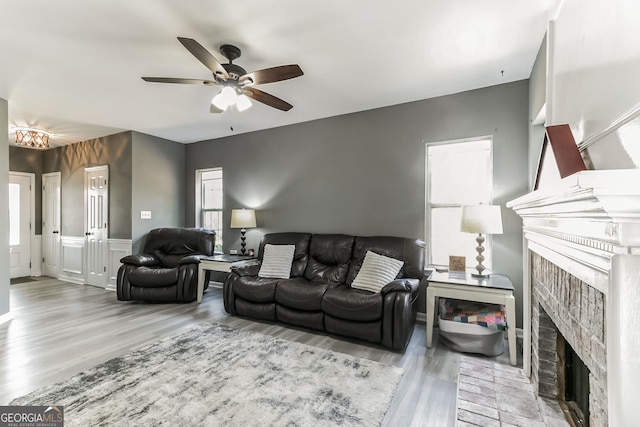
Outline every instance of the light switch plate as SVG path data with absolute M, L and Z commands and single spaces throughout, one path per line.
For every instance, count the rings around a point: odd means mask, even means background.
M 236 255 L 238 254 L 238 250 L 236 249 L 231 249 L 229 253 L 231 254 L 229 255 Z
M 151 211 L 140 211 L 140 218 L 143 219 L 151 219 Z

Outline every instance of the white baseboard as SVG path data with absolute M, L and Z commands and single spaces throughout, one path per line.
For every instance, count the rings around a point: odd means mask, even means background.
M 1 316 L 0 317 L 0 324 L 6 323 L 7 322 L 13 319 L 13 316 L 11 312 L 8 312 Z
M 211 288 L 222 289 L 223 284 L 222 282 L 218 282 L 211 280 L 209 280 L 209 287 Z
M 85 283 L 83 278 L 74 277 L 62 275 L 58 278 L 58 280 L 66 282 L 75 284 L 84 285 Z

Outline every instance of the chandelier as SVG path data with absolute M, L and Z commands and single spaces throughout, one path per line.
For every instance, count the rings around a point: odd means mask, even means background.
M 49 148 L 49 134 L 46 132 L 34 129 L 24 128 L 15 128 L 16 145 L 21 147 L 42 149 Z

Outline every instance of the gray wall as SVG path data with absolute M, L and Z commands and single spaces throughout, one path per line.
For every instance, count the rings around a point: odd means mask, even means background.
M 109 238 L 120 239 L 132 239 L 135 254 L 140 245 L 140 240 L 150 228 L 164 226 L 184 226 L 185 145 L 135 132 L 128 131 L 117 134 L 42 151 L 31 150 L 11 147 L 11 170 L 36 173 L 37 184 L 41 182 L 42 173 L 61 172 L 62 222 L 62 235 L 82 237 L 84 232 L 84 168 L 108 164 L 110 177 L 109 198 Z M 36 232 L 41 234 L 41 192 L 37 191 L 36 216 L 38 227 Z M 140 220 L 140 210 L 152 210 L 152 220 Z
M 121 133 L 48 150 L 43 152 L 43 173 L 56 172 L 61 172 L 61 232 L 62 236 L 83 237 L 84 233 L 84 169 L 88 167 L 109 165 L 109 238 L 131 239 L 131 181 L 132 177 L 131 154 L 131 132 Z
M 185 145 L 164 139 L 132 131 L 132 160 L 131 203 L 129 212 L 133 253 L 138 253 L 142 250 L 146 233 L 151 229 L 158 227 L 176 227 L 185 225 Z M 141 210 L 151 211 L 152 219 L 140 219 Z M 194 192 L 192 185 L 190 192 Z
M 8 142 L 8 102 L 0 97 L 0 129 L 6 129 L 7 131 L 0 132 L 0 212 L 4 212 L 0 217 L 0 251 L 6 255 L 0 257 L 0 317 L 10 312 L 10 294 L 9 249 L 8 196 L 9 147 Z
M 225 195 L 225 226 L 230 221 L 230 209 L 244 207 L 258 208 L 258 228 L 247 232 L 247 246 L 256 248 L 263 233 L 275 231 L 301 231 L 374 235 L 397 235 L 424 239 L 425 169 L 425 143 L 492 134 L 494 143 L 494 202 L 502 205 L 528 191 L 528 80 L 426 100 L 187 145 L 186 150 L 186 217 L 188 226 L 195 223 L 194 200 L 195 170 L 223 166 Z M 520 217 L 503 207 L 504 235 L 494 236 L 494 271 L 506 274 L 515 282 L 518 307 L 518 323 L 521 324 L 522 278 L 522 234 Z M 239 231 L 226 228 L 224 251 L 239 247 Z
M 33 189 L 35 198 L 35 234 L 39 236 L 42 232 L 42 210 L 41 206 L 42 198 L 42 165 L 43 151 L 35 149 L 24 148 L 13 146 L 9 146 L 9 170 L 15 172 L 33 173 L 35 176 L 35 188 Z

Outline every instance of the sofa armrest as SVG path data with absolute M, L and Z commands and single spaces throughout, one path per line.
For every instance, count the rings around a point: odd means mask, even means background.
M 381 291 L 381 295 L 385 295 L 391 292 L 406 292 L 413 293 L 417 291 L 419 286 L 420 281 L 418 279 L 408 278 L 404 278 L 400 279 L 396 279 L 384 286 Z
M 189 255 L 182 258 L 178 261 L 178 265 L 191 264 L 199 264 L 202 257 L 205 257 L 205 255 Z
M 257 276 L 260 269 L 261 264 L 261 260 L 248 260 L 246 261 L 239 261 L 232 264 L 231 268 L 231 272 L 236 274 L 240 276 Z
M 134 255 L 129 255 L 122 258 L 120 260 L 121 263 L 139 266 L 155 266 L 160 264 L 158 258 L 152 255 L 146 254 L 136 254 Z

